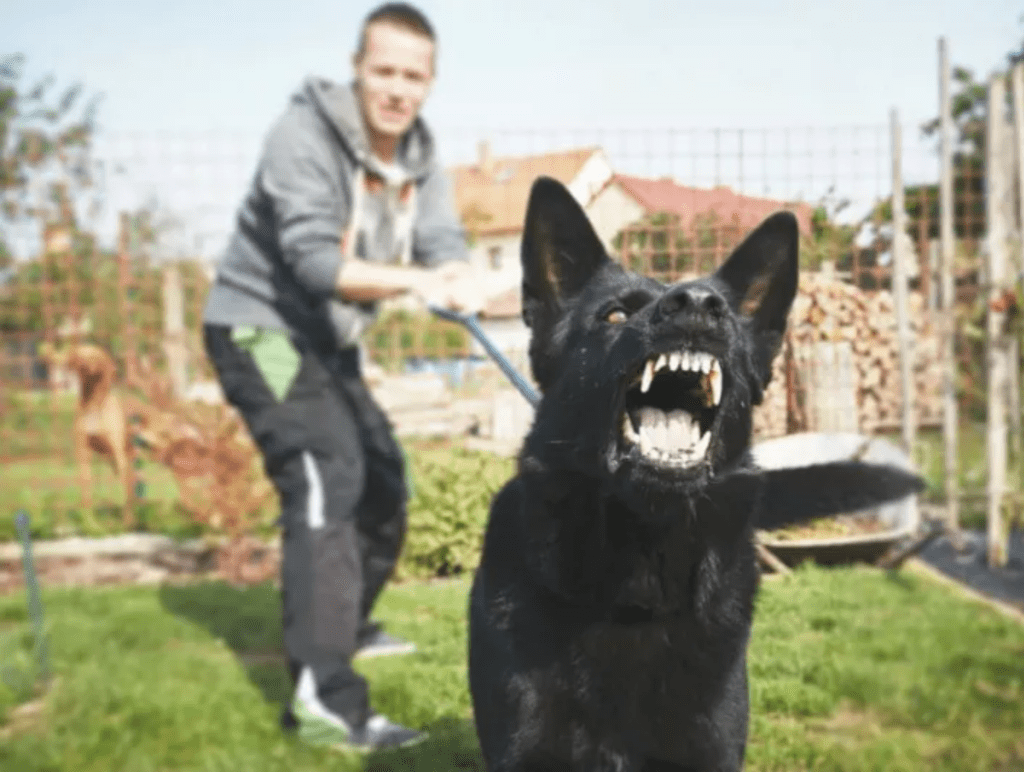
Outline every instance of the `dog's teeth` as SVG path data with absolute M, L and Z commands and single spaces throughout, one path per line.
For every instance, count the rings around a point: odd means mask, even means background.
M 642 423 L 639 432 L 639 442 L 641 453 L 644 455 L 650 455 L 653 448 L 652 430 Z
M 700 354 L 700 368 L 701 372 L 707 374 L 710 370 L 712 357 L 708 354 Z
M 709 431 L 703 434 L 697 441 L 694 447 L 694 451 L 698 459 L 705 456 L 709 448 L 711 437 L 711 432 Z
M 665 367 L 668 361 L 667 357 L 663 354 L 660 354 L 654 367 L 654 371 L 659 371 Z
M 651 426 L 649 431 L 651 440 L 651 447 L 653 452 L 658 452 L 665 447 L 665 436 L 666 432 L 664 423 L 660 421 L 655 421 Z
M 639 440 L 639 436 L 632 426 L 632 422 L 628 414 L 624 414 L 622 428 L 623 434 L 630 442 L 637 443 Z
M 645 365 L 641 381 L 641 392 L 645 394 L 648 390 L 654 377 L 655 367 L 651 360 L 648 360 Z
M 688 412 L 679 410 L 671 412 L 668 417 L 669 427 L 669 445 L 677 452 L 685 451 L 690 446 L 690 428 L 692 421 L 690 414 Z
M 670 370 L 675 371 L 679 369 L 681 362 L 681 358 L 680 354 L 676 352 L 673 352 L 668 355 L 668 366 Z
M 668 414 L 666 421 L 666 438 L 665 447 L 674 452 L 680 445 L 680 434 L 678 421 L 676 419 L 676 412 Z
M 722 375 L 720 367 L 717 360 L 713 358 L 710 370 L 707 377 L 711 387 L 712 404 L 717 407 L 721 401 L 722 385 Z

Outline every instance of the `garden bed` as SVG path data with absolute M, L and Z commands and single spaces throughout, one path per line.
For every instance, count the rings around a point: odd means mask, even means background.
M 158 584 L 162 582 L 200 578 L 218 578 L 221 570 L 217 555 L 225 543 L 224 539 L 207 539 L 177 540 L 164 536 L 149 534 L 127 534 L 93 539 L 78 537 L 59 540 L 32 542 L 33 560 L 40 583 L 47 587 L 88 586 L 136 584 Z M 24 586 L 23 552 L 20 543 L 0 543 L 0 594 L 9 593 Z M 280 558 L 279 542 L 251 539 L 246 543 L 250 546 L 254 573 L 251 583 L 259 583 L 277 575 Z

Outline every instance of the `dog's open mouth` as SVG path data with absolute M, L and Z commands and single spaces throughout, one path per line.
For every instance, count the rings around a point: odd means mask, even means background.
M 713 425 L 722 396 L 723 374 L 718 360 L 709 353 L 683 350 L 659 355 L 646 361 L 638 379 L 627 391 L 621 424 L 623 440 L 627 446 L 634 446 L 643 458 L 659 466 L 682 469 L 697 466 L 705 459 L 711 442 Z

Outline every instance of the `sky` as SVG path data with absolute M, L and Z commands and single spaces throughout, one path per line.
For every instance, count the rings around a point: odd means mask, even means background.
M 931 175 L 936 165 L 918 127 L 938 112 L 937 40 L 945 35 L 952 61 L 984 76 L 1000 66 L 1024 36 L 1024 4 L 1007 0 L 862 0 L 855 2 L 632 0 L 420 0 L 439 35 L 438 79 L 423 114 L 437 135 L 444 161 L 470 161 L 480 138 L 489 140 L 496 153 L 554 149 L 600 142 L 618 170 L 654 176 L 670 175 L 685 184 L 723 184 L 777 196 L 819 197 L 833 182 L 865 199 L 886 191 L 890 110 L 897 109 L 904 132 L 905 172 L 911 178 Z M 89 0 L 0 0 L 0 54 L 19 52 L 27 56 L 26 81 L 50 72 L 63 84 L 82 81 L 89 93 L 100 93 L 98 154 L 111 159 L 100 231 L 109 231 L 117 209 L 153 196 L 187 226 L 183 240 L 206 251 L 218 249 L 256 158 L 261 137 L 305 77 L 313 74 L 345 82 L 351 75 L 351 54 L 361 19 L 373 4 L 345 0 Z

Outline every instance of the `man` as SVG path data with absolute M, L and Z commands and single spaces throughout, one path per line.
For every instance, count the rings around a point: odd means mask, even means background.
M 373 604 L 395 565 L 406 530 L 404 462 L 387 420 L 361 380 L 357 343 L 380 300 L 410 291 L 424 300 L 466 311 L 479 310 L 478 294 L 468 270 L 464 240 L 430 134 L 418 113 L 432 85 L 435 69 L 435 33 L 422 12 L 404 3 L 387 3 L 368 14 L 360 32 L 352 85 L 342 86 L 318 78 L 307 81 L 270 132 L 205 308 L 205 345 L 229 402 L 242 413 L 280 496 L 283 532 L 282 594 L 285 647 L 296 691 L 281 723 L 312 742 L 371 748 L 404 744 L 422 736 L 370 711 L 366 683 L 350 666 L 357 649 L 371 652 L 405 647 L 368 620 Z

